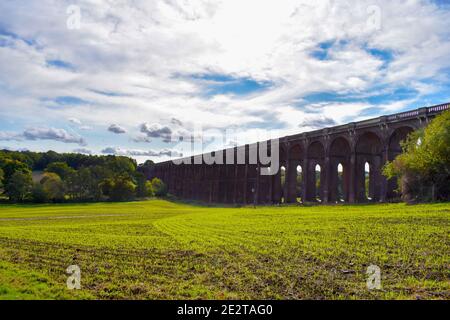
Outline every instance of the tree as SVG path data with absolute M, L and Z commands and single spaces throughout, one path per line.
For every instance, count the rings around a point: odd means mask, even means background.
M 45 203 L 49 201 L 50 200 L 50 196 L 41 183 L 35 183 L 32 188 L 31 193 L 31 195 L 33 202 L 38 203 Z
M 154 194 L 158 197 L 162 197 L 166 196 L 168 191 L 167 188 L 167 187 L 163 181 L 158 178 L 153 178 L 151 182 Z
M 402 197 L 405 201 L 428 200 L 449 200 L 450 192 L 450 111 L 446 111 L 435 118 L 425 129 L 416 131 L 409 135 L 402 145 L 403 153 L 396 157 L 393 161 L 386 164 L 382 173 L 390 179 L 397 178 Z
M 5 194 L 9 197 L 11 201 L 20 202 L 24 201 L 27 196 L 30 192 L 33 186 L 32 177 L 30 172 L 24 172 L 18 171 L 13 173 L 5 187 Z
M 130 178 L 126 176 L 122 176 L 115 179 L 114 184 L 112 188 L 110 198 L 111 196 L 111 200 L 116 201 L 124 201 L 131 200 L 135 197 L 136 186 Z
M 6 185 L 9 181 L 13 174 L 17 172 L 27 173 L 31 173 L 31 171 L 27 164 L 24 163 L 18 160 L 6 158 L 7 159 L 2 159 L 2 164 L 1 166 L 4 173 L 4 184 Z
M 99 186 L 101 190 L 102 194 L 108 197 L 111 197 L 114 187 L 114 180 L 110 178 L 106 179 L 104 179 L 99 185 Z
M 138 171 L 135 175 L 136 185 L 136 196 L 141 198 L 153 196 L 153 189 L 150 181 L 148 181 L 146 177 L 143 173 L 139 172 Z
M 146 196 L 149 197 L 153 197 L 155 195 L 152 183 L 150 182 L 152 181 L 146 181 L 145 188 L 146 186 Z
M 93 176 L 90 168 L 83 167 L 70 175 L 67 179 L 67 190 L 70 197 L 75 200 L 82 201 L 87 201 L 98 200 L 101 195 L 101 191 L 99 186 L 100 182 L 96 180 Z
M 57 202 L 62 201 L 64 200 L 65 196 L 65 188 L 64 183 L 60 177 L 55 173 L 46 172 L 40 182 L 41 186 L 42 184 L 43 189 L 48 196 L 49 199 Z
M 63 162 L 53 162 L 55 163 L 50 163 L 45 170 L 45 172 L 57 174 L 62 180 L 66 180 L 70 175 L 74 173 L 75 170 L 69 166 L 68 165 L 67 163 Z
M 4 173 L 2 169 L 0 167 L 0 188 L 4 187 L 3 186 Z

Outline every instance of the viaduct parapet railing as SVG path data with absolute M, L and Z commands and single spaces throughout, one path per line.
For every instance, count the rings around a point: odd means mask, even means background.
M 446 103 L 366 120 L 284 137 L 279 139 L 279 169 L 277 175 L 261 175 L 261 163 L 259 159 L 254 163 L 215 164 L 209 165 L 204 163 L 194 164 L 194 156 L 189 157 L 192 164 L 176 164 L 171 161 L 162 162 L 144 170 L 148 178 L 158 177 L 166 183 L 170 193 L 180 198 L 219 203 L 250 204 L 261 204 L 311 202 L 333 203 L 344 202 L 352 203 L 373 201 L 382 202 L 398 197 L 396 181 L 387 180 L 381 173 L 382 168 L 386 162 L 394 159 L 401 151 L 401 142 L 413 131 L 426 126 L 430 120 L 440 113 L 450 108 L 450 103 Z M 233 153 L 236 160 L 238 147 L 222 151 Z M 245 145 L 245 150 L 247 159 L 250 145 Z

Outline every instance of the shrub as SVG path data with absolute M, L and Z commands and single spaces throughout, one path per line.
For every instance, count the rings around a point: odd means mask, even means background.
M 390 179 L 396 178 L 398 181 L 403 200 L 410 202 L 418 200 L 420 201 L 433 200 L 449 200 L 450 190 L 450 109 L 436 117 L 425 129 L 416 131 L 409 135 L 407 139 L 402 144 L 403 153 L 396 157 L 393 161 L 386 164 L 382 173 Z
M 155 196 L 159 197 L 163 197 L 167 195 L 168 190 L 166 185 L 163 181 L 158 178 L 153 178 L 151 182 L 151 183 Z
M 47 194 L 50 200 L 55 201 L 57 202 L 62 201 L 65 199 L 65 187 L 64 183 L 60 177 L 60 176 L 55 173 L 51 173 L 47 173 L 46 172 L 40 182 L 44 190 Z
M 135 197 L 136 186 L 133 182 L 129 177 L 120 177 L 116 179 L 115 179 L 111 190 L 110 199 L 114 201 L 124 201 L 131 200 Z

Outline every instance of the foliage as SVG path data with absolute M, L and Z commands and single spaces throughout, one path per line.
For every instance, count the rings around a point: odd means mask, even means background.
M 44 174 L 44 175 L 40 182 L 44 190 L 48 196 L 48 199 L 56 202 L 60 202 L 64 200 L 65 194 L 65 187 L 64 183 L 60 177 L 60 176 L 55 173 L 48 172 Z
M 31 199 L 36 203 L 46 203 L 50 201 L 50 196 L 48 192 L 41 183 L 34 183 L 31 192 Z
M 8 159 L 2 158 L 0 164 L 1 168 L 4 173 L 4 185 L 8 184 L 9 181 L 13 174 L 17 172 L 27 173 L 31 173 L 31 171 L 28 165 L 18 160 L 12 159 Z
M 152 182 L 147 180 L 145 183 L 146 195 L 146 197 L 151 197 L 155 196 L 155 193 L 153 187 Z
M 40 203 L 52 201 L 57 202 L 67 201 L 76 202 L 105 201 L 123 201 L 132 200 L 136 197 L 143 198 L 154 196 L 156 190 L 159 196 L 165 196 L 167 192 L 167 187 L 161 180 L 157 179 L 154 186 L 146 179 L 154 162 L 149 160 L 137 167 L 136 161 L 127 157 L 117 156 L 90 156 L 78 154 L 60 154 L 53 151 L 42 153 L 0 150 L 0 168 L 3 178 L 0 177 L 0 188 L 2 182 L 6 186 L 15 172 L 21 172 L 27 175 L 37 170 L 36 178 L 43 169 L 45 174 L 39 184 L 29 186 L 26 192 L 31 193 L 30 200 Z M 15 197 L 15 201 L 25 201 L 24 197 Z M 14 189 L 10 186 L 10 190 Z
M 32 185 L 33 186 L 31 173 L 29 172 L 15 171 L 8 180 L 5 188 L 4 193 L 9 197 L 11 201 L 20 202 L 24 201 L 31 191 Z
M 113 183 L 110 196 L 112 201 L 126 201 L 131 200 L 135 197 L 136 186 L 131 179 L 131 178 L 124 176 L 122 176 L 115 179 L 114 178 L 114 183 Z
M 403 199 L 407 201 L 422 200 L 450 200 L 450 111 L 446 111 L 438 116 L 423 130 L 416 131 L 409 135 L 407 139 L 402 144 L 403 153 L 396 157 L 393 162 L 388 162 L 383 170 L 384 175 L 391 179 L 397 177 Z
M 166 184 L 161 180 L 158 178 L 153 178 L 151 181 L 152 188 L 155 195 L 155 196 L 159 197 L 163 197 L 167 196 L 167 192 L 168 192 Z
M 62 180 L 65 180 L 76 171 L 67 164 L 68 163 L 62 162 L 53 162 L 55 163 L 50 163 L 45 170 L 46 172 L 53 173 L 57 174 Z
M 136 161 L 128 157 L 108 155 L 109 156 L 104 156 L 86 155 L 74 153 L 57 153 L 53 151 L 49 151 L 44 153 L 40 153 L 28 151 L 18 151 L 0 150 L 0 167 L 2 167 L 2 160 L 5 159 L 16 160 L 23 163 L 33 171 L 41 171 L 47 168 L 49 164 L 57 162 L 62 162 L 75 169 L 78 169 L 82 167 L 99 166 L 109 167 L 122 172 L 125 171 L 135 170 L 137 166 Z
M 116 178 L 111 178 L 103 180 L 100 184 L 100 187 L 103 194 L 108 197 L 113 201 L 124 201 L 131 200 L 135 197 L 137 188 L 133 181 L 130 177 L 126 176 L 121 176 Z
M 68 177 L 67 182 L 67 192 L 70 198 L 76 201 L 97 201 L 101 200 L 102 195 L 100 185 L 100 181 L 98 181 L 92 173 L 92 169 L 83 167 L 72 174 Z
M 153 195 L 153 190 L 150 182 L 150 184 L 149 185 L 147 178 L 143 173 L 139 172 L 138 171 L 135 175 L 136 185 L 136 196 L 140 198 L 142 198 L 149 197 Z M 150 190 L 149 188 L 150 185 Z
M 443 299 L 450 300 L 450 284 L 448 280 L 450 204 L 446 203 L 409 206 L 404 204 L 317 206 L 303 207 L 214 208 L 172 203 L 160 200 L 136 202 L 30 206 L 14 205 L 0 205 L 0 289 L 0 298 L 18 293 L 16 297 L 62 299 L 61 293 L 77 300 L 81 294 L 94 299 Z M 82 290 L 67 290 L 65 270 L 71 264 L 81 265 L 82 273 Z M 366 284 L 368 277 L 367 268 L 371 264 L 381 268 L 382 290 L 368 290 Z
M 3 186 L 4 173 L 2 169 L 0 167 L 0 188 L 4 187 Z
M 115 184 L 113 179 L 111 178 L 107 178 L 100 182 L 99 186 L 102 193 L 104 195 L 110 198 L 113 192 L 114 184 Z

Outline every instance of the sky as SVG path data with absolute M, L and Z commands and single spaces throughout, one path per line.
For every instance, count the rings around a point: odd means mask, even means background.
M 450 101 L 450 1 L 412 0 L 326 0 L 320 1 L 298 0 L 152 0 L 83 1 L 47 0 L 1 0 L 0 5 L 0 149 L 127 155 L 141 162 L 150 159 L 157 162 L 184 155 L 294 134 Z

